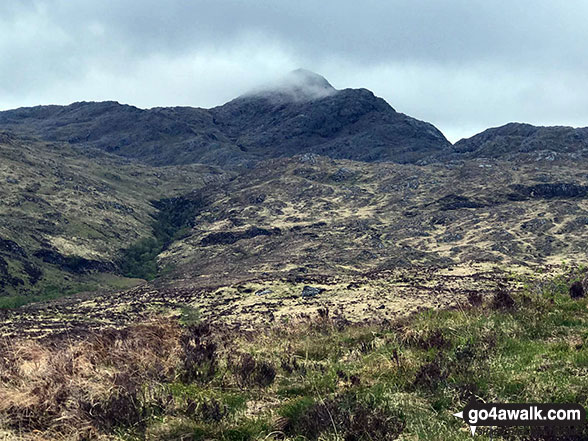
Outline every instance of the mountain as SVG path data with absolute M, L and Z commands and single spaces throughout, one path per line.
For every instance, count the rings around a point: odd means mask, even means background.
M 461 140 L 454 144 L 454 149 L 457 157 L 464 158 L 492 158 L 511 159 L 517 157 L 527 157 L 531 159 L 548 159 L 588 157 L 588 128 L 577 128 L 559 126 L 551 127 L 539 127 L 527 124 L 511 123 L 500 127 L 488 129 L 470 138 Z
M 144 110 L 114 102 L 81 102 L 66 106 L 43 106 L 0 112 L 0 127 L 35 136 L 47 141 L 65 142 L 83 148 L 98 148 L 114 154 L 157 166 L 203 163 L 229 167 L 249 165 L 263 159 L 290 156 L 303 153 L 315 153 L 338 159 L 348 159 L 371 162 L 376 161 L 390 161 L 402 163 L 414 163 L 450 149 L 451 145 L 434 126 L 397 112 L 382 99 L 365 89 L 336 90 L 322 76 L 298 69 L 281 81 L 246 94 L 222 106 L 206 109 L 186 107 L 156 108 Z
M 0 289 L 4 296 L 32 296 L 95 289 L 163 277 L 156 283 L 206 287 L 222 275 L 225 283 L 253 278 L 285 279 L 350 276 L 417 266 L 440 268 L 473 263 L 516 266 L 543 265 L 569 259 L 580 261 L 587 246 L 588 186 L 585 129 L 546 128 L 515 124 L 489 130 L 451 146 L 435 127 L 397 112 L 366 89 L 336 90 L 324 77 L 300 69 L 277 82 L 212 109 L 177 107 L 144 110 L 112 102 L 37 107 L 0 112 L 0 155 L 0 271 Z
M 338 91 L 322 77 L 299 69 L 280 81 L 210 110 L 179 107 L 143 110 L 113 102 L 46 106 L 0 113 L 0 433 L 7 440 L 334 439 L 467 439 L 453 412 L 474 397 L 490 400 L 536 402 L 548 396 L 551 401 L 587 403 L 588 269 L 588 161 L 584 129 L 546 128 L 515 124 L 489 130 L 451 146 L 432 125 L 404 116 L 365 89 Z M 555 439 L 549 427 L 524 439 Z M 581 427 L 564 439 L 588 439 L 588 432 Z
M 174 269 L 170 277 L 200 284 L 213 283 L 221 274 L 225 282 L 258 277 L 288 279 L 351 275 L 417 266 L 448 267 L 478 263 L 514 267 L 558 263 L 564 260 L 583 261 L 588 244 L 588 174 L 575 162 L 514 164 L 506 161 L 487 163 L 465 161 L 459 165 L 436 164 L 427 166 L 336 160 L 310 155 L 269 160 L 219 186 L 184 196 L 201 201 L 191 230 L 158 257 L 159 267 Z
M 4 296 L 22 294 L 30 297 L 43 296 L 78 290 L 92 290 L 111 285 L 120 287 L 130 282 L 121 278 L 118 262 L 122 251 L 144 238 L 153 236 L 152 224 L 158 212 L 158 201 L 193 190 L 222 178 L 222 174 L 212 167 L 199 165 L 155 168 L 133 162 L 95 149 L 84 154 L 68 145 L 46 142 L 0 131 L 0 241 L 0 293 Z

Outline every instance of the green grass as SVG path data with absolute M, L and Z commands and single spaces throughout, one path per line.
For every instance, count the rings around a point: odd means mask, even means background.
M 33 303 L 48 301 L 76 294 L 77 293 L 87 291 L 94 291 L 98 289 L 97 285 L 91 284 L 81 284 L 69 287 L 49 285 L 43 288 L 43 290 L 36 294 L 28 295 L 15 295 L 3 297 L 0 297 L 0 309 L 12 309 L 21 307 Z
M 463 409 L 470 399 L 476 399 L 488 402 L 572 402 L 588 406 L 588 305 L 587 299 L 571 300 L 566 292 L 575 275 L 554 278 L 547 283 L 529 279 L 524 290 L 512 294 L 516 305 L 509 309 L 497 309 L 489 300 L 484 306 L 425 312 L 401 323 L 385 327 L 340 326 L 333 320 L 318 319 L 295 330 L 280 329 L 244 337 L 233 336 L 224 353 L 219 352 L 215 376 L 199 383 L 169 385 L 177 406 L 172 419 L 153 419 L 150 427 L 158 427 L 158 439 L 178 439 L 177 426 L 182 426 L 194 439 L 247 440 L 277 439 L 298 440 L 373 440 L 386 439 L 421 440 L 466 440 L 471 438 L 466 426 L 451 414 Z M 248 354 L 258 363 L 263 361 L 276 369 L 276 377 L 270 385 L 237 382 L 245 368 L 236 361 L 238 354 Z M 220 419 L 212 421 L 198 415 L 184 413 L 188 400 L 218 403 L 225 411 Z M 530 429 L 522 428 L 518 434 L 496 434 L 495 439 L 526 439 Z M 535 439 L 553 439 L 538 429 Z M 587 439 L 588 432 L 583 432 L 575 439 Z M 479 428 L 479 434 L 489 434 L 489 429 Z
M 152 280 L 159 275 L 159 269 L 157 265 L 157 256 L 169 246 L 172 242 L 185 236 L 191 227 L 200 205 L 200 201 L 181 197 L 165 199 L 153 202 L 158 211 L 152 223 L 152 237 L 142 239 L 123 251 L 119 264 L 122 274 L 128 277 Z
M 93 292 L 101 290 L 114 290 L 127 289 L 135 286 L 143 281 L 136 279 L 117 276 L 112 274 L 104 273 L 99 273 L 84 277 L 78 281 L 75 280 L 67 282 L 60 278 L 50 277 L 32 291 L 27 295 L 21 295 L 13 294 L 0 297 L 0 309 L 13 309 L 34 303 L 40 302 L 44 302 L 74 295 L 83 292 Z

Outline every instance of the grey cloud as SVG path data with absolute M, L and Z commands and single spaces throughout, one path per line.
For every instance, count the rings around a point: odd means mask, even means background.
M 588 3 L 581 0 L 569 0 L 563 5 L 547 0 L 494 1 L 470 0 L 397 0 L 393 1 L 367 0 L 362 2 L 301 0 L 293 2 L 271 0 L 241 1 L 233 0 L 197 1 L 173 0 L 162 1 L 152 0 L 132 1 L 108 0 L 79 2 L 46 0 L 38 3 L 55 22 L 79 35 L 89 23 L 100 23 L 111 37 L 138 52 L 169 51 L 180 52 L 212 45 L 232 44 L 250 33 L 258 33 L 285 41 L 295 50 L 309 57 L 322 59 L 326 54 L 364 61 L 380 63 L 384 60 L 421 60 L 460 63 L 483 59 L 499 59 L 551 64 L 556 61 L 568 64 L 574 55 L 583 58 L 585 41 L 588 31 L 581 18 L 588 12 Z
M 0 4 L 0 108 L 93 99 L 114 99 L 145 107 L 164 105 L 214 106 L 300 66 L 322 73 L 337 87 L 367 87 L 390 102 L 398 110 L 432 122 L 454 139 L 489 126 L 516 120 L 544 124 L 588 125 L 588 94 L 585 90 L 588 63 L 584 50 L 588 35 L 584 20 L 588 13 L 588 3 L 581 0 L 558 2 L 543 0 L 495 1 L 470 0 L 318 1 L 234 0 L 84 0 L 6 0 Z
M 246 96 L 264 96 L 269 97 L 273 100 L 283 101 L 306 102 L 334 95 L 337 91 L 325 78 L 313 72 L 303 69 L 297 69 L 292 71 L 275 81 L 270 81 L 262 86 L 253 89 L 245 93 Z

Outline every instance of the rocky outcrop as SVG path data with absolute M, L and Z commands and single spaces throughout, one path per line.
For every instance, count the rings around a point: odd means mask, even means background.
M 34 257 L 42 260 L 43 262 L 55 265 L 64 270 L 73 273 L 78 273 L 111 272 L 115 272 L 115 265 L 110 262 L 104 262 L 88 259 L 78 256 L 65 256 L 52 249 L 41 249 L 34 252 Z
M 304 298 L 310 298 L 318 296 L 320 294 L 326 290 L 324 289 L 310 286 L 306 285 L 308 286 L 304 286 L 301 295 Z
M 280 234 L 281 232 L 279 228 L 268 229 L 252 227 L 244 231 L 231 231 L 212 233 L 204 237 L 201 242 L 201 245 L 205 246 L 214 245 L 228 245 L 244 239 L 250 239 L 259 236 L 268 236 Z
M 569 198 L 584 198 L 588 197 L 588 186 L 571 183 L 547 183 L 528 186 L 522 185 L 512 185 L 513 192 L 508 196 L 512 200 L 542 199 Z

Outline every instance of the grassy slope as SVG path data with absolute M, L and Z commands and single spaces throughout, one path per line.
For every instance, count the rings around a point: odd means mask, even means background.
M 588 243 L 588 199 L 584 197 L 532 197 L 522 200 L 512 198 L 513 185 L 529 186 L 565 182 L 588 185 L 584 163 L 560 162 L 507 163 L 491 161 L 487 163 L 469 162 L 446 165 L 415 166 L 386 163 L 370 164 L 317 157 L 296 157 L 267 161 L 207 194 L 207 203 L 197 215 L 191 233 L 158 256 L 161 265 L 175 265 L 181 270 L 177 275 L 185 279 L 185 274 L 243 276 L 270 274 L 276 277 L 353 274 L 374 270 L 422 265 L 444 266 L 472 261 L 516 265 L 560 263 L 562 259 L 583 261 Z
M 69 292 L 95 289 L 106 286 L 121 288 L 128 286 L 128 282 L 114 276 L 102 276 L 83 274 L 91 271 L 73 271 L 34 255 L 41 249 L 50 250 L 74 262 L 81 258 L 112 266 L 121 250 L 152 234 L 151 226 L 156 209 L 150 201 L 173 196 L 198 188 L 219 176 L 213 168 L 198 165 L 156 168 L 137 164 L 100 152 L 82 152 L 65 145 L 45 143 L 32 138 L 25 138 L 0 133 L 0 239 L 12 242 L 0 248 L 1 265 L 0 272 L 0 306 L 15 306 L 33 299 L 57 297 Z
M 496 296 L 476 306 L 468 305 L 456 309 L 428 311 L 386 327 L 351 326 L 325 312 L 293 330 L 283 325 L 265 333 L 228 334 L 199 323 L 196 311 L 184 310 L 184 328 L 168 321 L 156 321 L 117 332 L 104 332 L 79 343 L 53 346 L 29 342 L 5 344 L 3 366 L 5 373 L 0 382 L 0 422 L 8 437 L 18 432 L 22 438 L 63 436 L 68 439 L 96 438 L 170 440 L 267 440 L 276 439 L 299 440 L 471 440 L 467 427 L 452 415 L 474 397 L 489 402 L 574 402 L 588 405 L 588 300 L 571 300 L 568 293 L 569 284 L 586 274 L 575 269 L 568 274 L 548 279 L 541 277 L 518 279 L 520 290 Z M 496 435 L 495 439 L 514 440 L 588 439 L 588 431 L 558 438 L 541 428 L 531 439 L 527 430 Z

